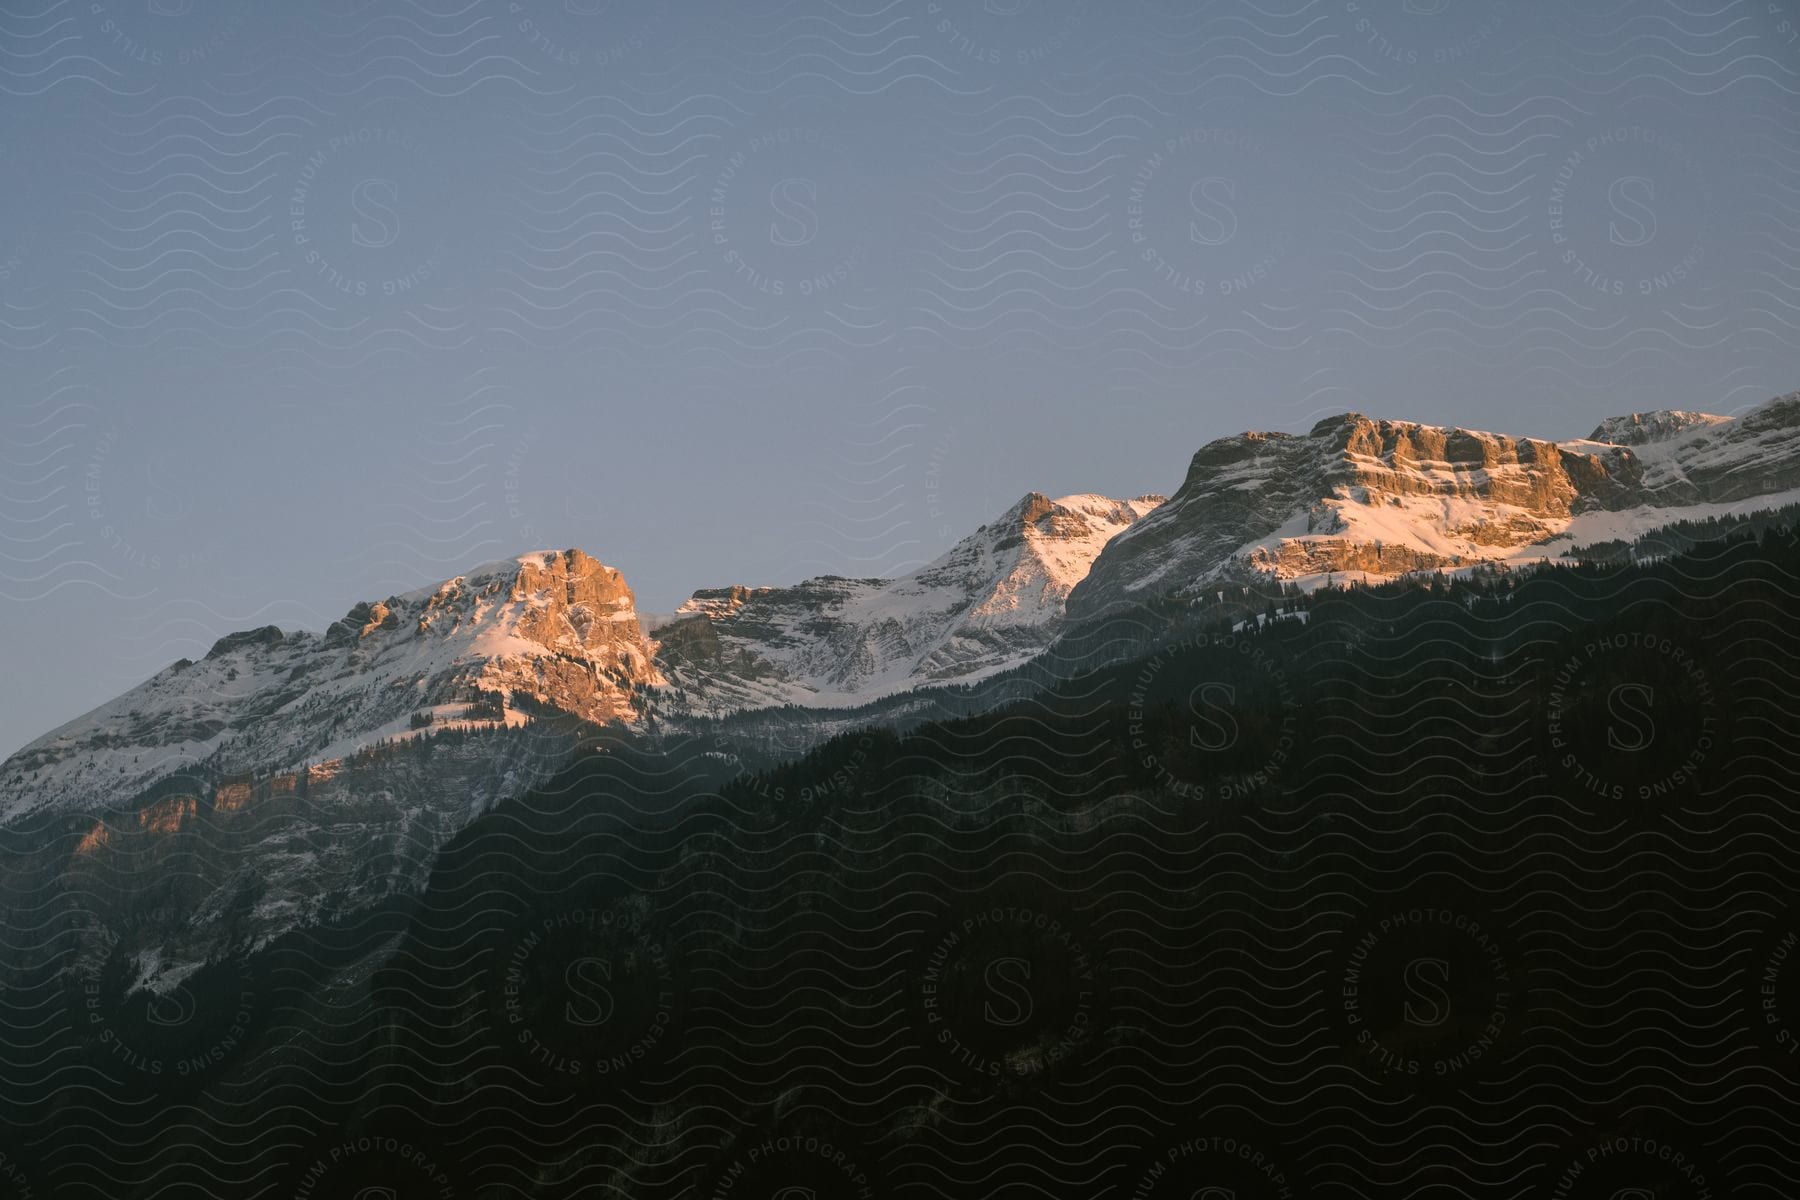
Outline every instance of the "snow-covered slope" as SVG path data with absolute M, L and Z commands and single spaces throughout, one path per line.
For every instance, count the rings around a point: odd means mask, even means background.
M 36 740 L 0 765 L 0 811 L 7 823 L 41 836 L 47 853 L 66 855 L 59 868 L 61 883 L 84 896 L 107 895 L 117 880 L 157 874 L 165 860 L 179 860 L 187 911 L 183 927 L 166 931 L 164 965 L 176 973 L 218 951 L 217 937 L 269 938 L 335 909 L 356 909 L 389 894 L 422 887 L 438 847 L 485 807 L 504 796 L 521 794 L 563 765 L 587 731 L 635 717 L 639 690 L 662 684 L 622 577 L 578 550 L 535 553 L 482 567 L 435 586 L 357 606 L 320 635 L 267 627 L 221 638 L 199 662 L 179 661 L 128 693 Z
M 520 705 L 549 706 L 599 724 L 631 717 L 633 689 L 662 682 L 637 622 L 630 590 L 617 572 L 573 550 L 538 553 L 487 565 L 435 586 L 357 606 L 321 635 L 266 627 L 221 638 L 201 661 L 179 661 L 129 692 L 30 743 L 0 767 L 0 815 L 9 818 L 40 809 L 95 807 L 123 800 L 173 770 L 202 770 L 216 776 L 332 769 L 357 750 L 385 739 L 412 739 L 429 716 L 432 728 L 519 726 L 527 719 Z
M 1669 440 L 1697 428 L 1728 423 L 1730 419 L 1718 415 L 1679 410 L 1663 409 L 1604 419 L 1587 440 L 1604 444 L 1637 446 Z
M 1068 601 L 1069 613 L 1078 620 L 1158 602 L 1193 600 L 1219 581 L 1386 578 L 1416 570 L 1454 569 L 1493 561 L 1538 561 L 1595 541 L 1637 533 L 1679 520 L 1793 502 L 1800 487 L 1800 398 L 1799 393 L 1770 401 L 1736 418 L 1667 410 L 1608 419 L 1590 437 L 1561 443 L 1348 414 L 1321 421 L 1308 434 L 1248 433 L 1212 442 L 1194 456 L 1186 478 L 1171 500 L 1110 542 Z
M 1054 500 L 1034 491 L 925 567 L 893 579 L 816 578 L 790 587 L 736 587 L 696 592 L 671 622 L 657 626 L 658 660 L 678 703 L 707 713 L 767 704 L 852 705 L 922 684 L 973 680 L 1031 658 L 1051 642 L 1063 623 L 1065 599 L 1109 541 L 1162 502 L 1160 495 L 1121 500 L 1086 493 Z

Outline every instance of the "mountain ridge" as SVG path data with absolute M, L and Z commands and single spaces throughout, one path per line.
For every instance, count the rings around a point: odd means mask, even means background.
M 1416 572 L 1570 560 L 1585 542 L 1623 541 L 1658 525 L 1800 500 L 1800 392 L 1730 419 L 1673 410 L 1609 419 L 1596 429 L 1631 443 L 1534 439 L 1346 413 L 1316 422 L 1307 433 L 1249 432 L 1211 441 L 1194 453 L 1182 484 L 1170 497 L 1027 494 L 924 566 L 895 578 L 816 577 L 788 586 L 700 588 L 668 620 L 645 620 L 622 573 L 578 549 L 529 552 L 376 601 L 360 601 L 320 632 L 256 628 L 219 637 L 200 661 L 182 660 L 118 697 L 38 738 L 0 764 L 0 827 L 41 815 L 68 845 L 71 872 L 177 843 L 199 845 L 212 892 L 192 919 L 209 922 L 254 890 L 251 926 L 262 939 L 316 919 L 330 905 L 354 907 L 418 887 L 439 845 L 487 808 L 544 781 L 605 730 L 665 737 L 733 713 L 785 712 L 774 749 L 798 753 L 869 704 L 940 685 L 972 684 L 1035 661 L 1077 636 L 1122 612 L 1186 618 L 1224 586 L 1377 582 Z
M 1642 531 L 1674 514 L 1701 515 L 1800 489 L 1800 392 L 1769 400 L 1734 418 L 1667 410 L 1607 419 L 1595 431 L 1631 438 L 1626 444 L 1578 439 L 1554 441 L 1346 413 L 1320 420 L 1305 434 L 1251 432 L 1213 440 L 1194 454 L 1181 487 L 1160 507 L 1106 548 L 1068 600 L 1071 618 L 1083 620 L 1148 604 L 1194 602 L 1211 583 L 1351 581 L 1391 578 L 1404 573 L 1552 559 L 1583 543 Z
M 0 823 L 39 811 L 92 811 L 129 800 L 172 772 L 202 770 L 215 777 L 354 781 L 350 765 L 373 746 L 417 741 L 432 732 L 520 729 L 536 714 L 560 713 L 587 725 L 636 724 L 644 715 L 646 690 L 680 695 L 676 710 L 715 713 L 746 706 L 792 703 L 857 704 L 924 682 L 941 683 L 1003 669 L 1041 651 L 1055 634 L 1062 600 L 1106 540 L 1161 500 L 1147 495 L 1125 502 L 1086 493 L 1056 501 L 1036 491 L 909 576 L 864 581 L 824 575 L 788 588 L 703 588 L 672 621 L 653 627 L 641 619 L 623 574 L 579 549 L 539 550 L 482 564 L 445 580 L 355 605 L 320 632 L 261 626 L 220 636 L 200 660 L 182 659 L 120 695 L 34 739 L 0 764 Z M 772 605 L 800 596 L 809 625 L 833 628 L 795 654 L 754 633 Z M 477 811 L 505 790 L 537 782 L 529 773 L 474 790 L 465 803 Z
M 1590 438 L 1555 441 L 1345 413 L 1317 420 L 1306 434 L 1253 430 L 1212 440 L 1195 452 L 1181 486 L 1167 499 L 1149 492 L 1124 501 L 1085 492 L 1055 499 L 1034 490 L 922 568 L 890 579 L 821 575 L 792 585 L 703 587 L 662 619 L 642 619 L 622 573 L 578 549 L 530 551 L 380 600 L 359 602 L 319 634 L 267 626 L 221 636 L 197 665 L 184 659 L 110 701 L 39 736 L 0 764 L 0 820 L 28 810 L 29 779 L 77 749 L 56 744 L 85 723 L 113 720 L 104 743 L 136 744 L 117 707 L 146 690 L 175 696 L 189 726 L 174 759 L 157 756 L 155 771 L 205 758 L 212 734 L 230 722 L 218 711 L 246 698 L 242 664 L 196 703 L 169 679 L 242 654 L 273 671 L 281 658 L 328 651 L 343 658 L 323 681 L 315 667 L 294 677 L 308 689 L 396 664 L 395 642 L 414 647 L 405 668 L 415 694 L 358 709 L 364 738 L 402 736 L 414 711 L 455 723 L 448 696 L 462 686 L 461 703 L 500 696 L 497 723 L 521 719 L 504 707 L 507 692 L 597 723 L 636 719 L 641 689 L 682 697 L 673 710 L 712 714 L 766 705 L 849 706 L 914 686 L 977 678 L 1041 652 L 1067 619 L 1088 620 L 1114 606 L 1201 599 L 1209 582 L 1375 580 L 1409 572 L 1553 558 L 1587 541 L 1631 536 L 1652 522 L 1695 516 L 1800 488 L 1800 393 L 1789 393 L 1732 418 L 1670 408 L 1606 418 Z M 358 746 L 289 738 L 264 746 L 265 753 L 328 758 Z M 472 632 L 462 654 L 421 653 L 431 636 Z M 123 770 L 103 782 L 115 794 L 150 781 L 154 770 Z M 510 630 L 486 618 L 503 590 L 520 626 Z M 292 699 L 268 680 L 261 706 L 272 714 Z
M 941 682 L 1015 660 L 1037 642 L 1006 642 L 999 629 L 1054 623 L 1063 604 L 1080 617 L 1125 593 L 1155 592 L 1159 580 L 1186 580 L 1167 591 L 1178 596 L 1213 578 L 1299 580 L 1334 575 L 1363 578 L 1551 556 L 1539 551 L 1587 514 L 1628 513 L 1634 506 L 1688 512 L 1800 488 L 1800 394 L 1792 392 L 1731 418 L 1670 408 L 1602 420 L 1590 438 L 1555 441 L 1345 413 L 1318 420 L 1307 433 L 1250 431 L 1211 440 L 1193 455 L 1181 487 L 1167 500 L 1150 492 L 1124 501 L 1085 492 L 1055 499 L 1034 490 L 921 569 L 889 579 L 823 575 L 791 585 L 704 587 L 659 622 L 641 620 L 622 573 L 578 549 L 530 551 L 380 600 L 359 602 L 319 634 L 267 626 L 223 635 L 201 664 L 239 653 L 313 647 L 346 652 L 345 667 L 369 670 L 406 623 L 409 638 L 481 627 L 461 662 L 414 661 L 415 674 L 450 665 L 477 692 L 512 688 L 590 720 L 630 719 L 636 709 L 623 698 L 637 687 L 708 690 L 711 710 L 738 704 L 847 704 L 917 682 Z M 844 625 L 843 610 L 875 597 L 918 596 L 933 589 L 967 593 L 937 607 L 931 636 L 904 641 L 910 655 L 880 644 L 895 623 L 879 611 L 830 645 L 864 664 L 839 670 L 797 671 L 788 630 L 767 631 L 780 604 L 810 604 Z M 131 695 L 196 665 L 184 659 L 116 698 L 35 738 L 0 765 L 0 813 L 16 812 L 17 765 L 47 766 L 46 744 Z M 747 679 L 733 679 L 707 662 L 698 623 L 710 625 L 725 654 L 756 658 Z M 523 624 L 511 632 L 483 619 L 501 590 Z M 476 670 L 476 658 L 535 664 L 528 674 Z M 942 645 L 976 627 L 984 630 L 964 661 Z M 1596 536 L 1618 535 L 1618 523 L 1593 522 Z

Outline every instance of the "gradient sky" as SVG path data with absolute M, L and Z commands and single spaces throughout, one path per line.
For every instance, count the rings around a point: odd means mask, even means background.
M 533 548 L 579 546 L 626 573 L 645 611 L 669 611 L 696 587 L 901 572 L 930 558 L 1029 491 L 1170 492 L 1203 442 L 1247 428 L 1299 429 L 1344 410 L 1556 437 L 1583 436 L 1604 415 L 1667 406 L 1732 413 L 1800 383 L 1800 8 L 1786 0 L 1480 3 L 1457 0 L 788 0 L 455 0 L 224 5 L 187 0 L 6 0 L 0 10 L 0 644 L 14 685 L 0 693 L 0 754 L 247 625 L 320 628 L 352 606 Z

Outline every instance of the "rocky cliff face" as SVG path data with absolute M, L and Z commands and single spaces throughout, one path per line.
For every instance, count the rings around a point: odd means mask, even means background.
M 906 576 L 890 579 L 823 577 L 785 588 L 732 587 L 698 592 L 678 610 L 676 620 L 657 629 L 658 662 L 679 702 L 707 713 L 766 704 L 852 705 L 922 684 L 973 680 L 1024 661 L 1048 647 L 1063 623 L 1065 600 L 1107 542 L 1163 501 L 1156 495 L 1123 501 L 1090 494 L 1053 499 L 1033 492 L 931 563 Z
M 1800 397 L 1799 393 L 1770 402 L 1734 419 L 1671 410 L 1609 419 L 1595 431 L 1597 437 L 1560 443 L 1349 414 L 1319 422 L 1308 434 L 1248 433 L 1212 442 L 1194 456 L 1184 482 L 1169 502 L 1110 542 L 1068 601 L 1071 616 L 1086 619 L 1148 603 L 1189 601 L 1205 594 L 1209 584 L 1265 579 L 1305 582 L 1330 576 L 1345 582 L 1391 577 L 1411 571 L 1554 558 L 1582 545 L 1737 506 L 1762 507 L 1799 498 L 1785 495 L 1800 488 Z

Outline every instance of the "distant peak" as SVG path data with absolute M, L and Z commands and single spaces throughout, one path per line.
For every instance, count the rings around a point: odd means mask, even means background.
M 389 598 L 389 605 L 399 602 L 424 602 L 445 594 L 467 589 L 490 587 L 497 583 L 520 587 L 540 585 L 550 579 L 583 580 L 594 578 L 620 580 L 620 573 L 578 548 L 536 550 L 479 565 L 449 578 Z
M 1372 419 L 1359 412 L 1349 411 L 1344 413 L 1321 419 L 1310 429 L 1307 436 L 1316 437 L 1350 426 L 1372 423 Z M 1251 437 L 1266 437 L 1271 435 L 1251 432 L 1244 435 Z
M 207 653 L 206 658 L 212 659 L 249 646 L 279 646 L 286 637 L 278 626 L 268 625 L 254 629 L 228 634 L 218 639 Z
M 562 550 L 541 550 L 483 564 L 447 579 L 376 602 L 360 602 L 325 631 L 326 645 L 339 646 L 357 643 L 372 634 L 398 629 L 403 620 L 421 631 L 469 628 L 483 605 L 522 605 L 527 612 L 518 617 L 528 638 L 546 637 L 539 628 L 548 615 L 571 614 L 583 642 L 598 633 L 592 624 L 593 614 L 604 614 L 606 621 L 635 620 L 635 596 L 620 573 L 576 547 Z
M 1036 490 L 1027 493 L 984 530 L 1001 532 L 1002 546 L 1011 545 L 1014 539 L 1029 530 L 1066 535 L 1086 529 L 1092 522 L 1103 526 L 1128 525 L 1167 501 L 1165 496 L 1153 494 L 1141 495 L 1127 501 L 1097 493 L 1081 493 L 1054 498 Z
M 577 547 L 561 550 L 548 549 L 531 551 L 509 559 L 499 560 L 473 569 L 455 578 L 470 582 L 492 578 L 518 578 L 523 575 L 548 572 L 576 577 L 582 577 L 603 572 L 617 574 L 614 570 Z
M 1731 418 L 1712 414 L 1681 410 L 1661 409 L 1607 418 L 1596 427 L 1587 440 L 1616 445 L 1642 445 L 1670 440 L 1695 429 L 1727 423 Z
M 753 598 L 769 592 L 770 588 L 757 588 L 744 585 L 731 585 L 724 587 L 698 589 L 674 611 L 670 620 L 679 620 L 695 616 L 701 616 L 714 620 L 722 620 L 734 614 Z
M 1009 511 L 1016 515 L 1017 523 L 1024 525 L 1031 525 L 1051 513 L 1058 507 L 1058 503 L 1044 493 L 1037 491 L 1030 491 Z

